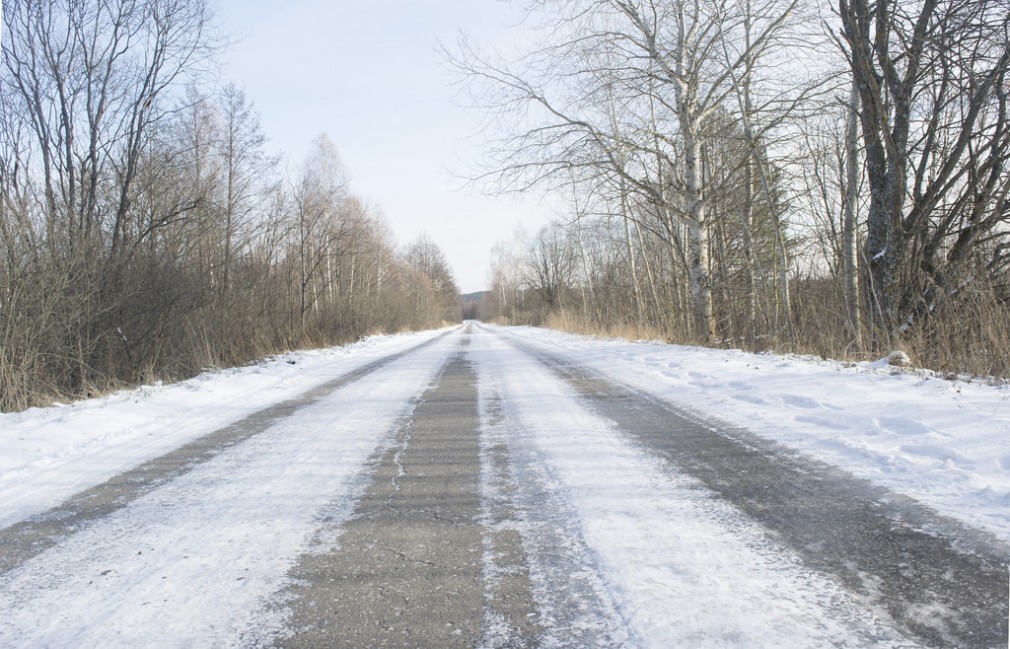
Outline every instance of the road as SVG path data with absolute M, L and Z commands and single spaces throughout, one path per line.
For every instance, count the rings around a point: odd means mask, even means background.
M 0 647 L 667 647 L 671 646 L 1006 647 L 1010 549 L 990 536 L 943 517 L 914 501 L 731 426 L 686 413 L 497 328 L 470 324 L 376 361 L 262 410 L 66 499 L 61 505 L 0 530 Z

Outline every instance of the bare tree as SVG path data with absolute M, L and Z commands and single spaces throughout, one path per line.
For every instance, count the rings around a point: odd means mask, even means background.
M 301 178 L 295 191 L 296 210 L 295 241 L 298 264 L 298 288 L 299 322 L 303 332 L 307 332 L 307 320 L 309 312 L 318 302 L 319 284 L 319 271 L 323 268 L 328 256 L 331 237 L 331 230 L 339 204 L 346 196 L 347 182 L 345 172 L 334 145 L 326 135 L 320 135 L 313 141 L 313 149 L 305 163 Z
M 224 192 L 221 202 L 224 229 L 223 246 L 222 290 L 228 292 L 230 272 L 236 247 L 242 243 L 238 238 L 243 229 L 247 227 L 250 216 L 264 197 L 262 178 L 266 176 L 269 169 L 277 164 L 277 158 L 266 155 L 264 151 L 265 135 L 261 132 L 257 115 L 244 92 L 229 83 L 224 89 L 220 98 L 221 112 L 221 135 L 218 143 L 222 164 Z
M 405 258 L 414 275 L 414 280 L 418 289 L 416 296 L 418 313 L 426 311 L 426 303 L 433 316 L 433 321 L 437 323 L 459 321 L 462 313 L 459 291 L 448 263 L 439 247 L 426 236 L 422 235 L 406 249 Z
M 5 79 L 16 91 L 18 109 L 28 116 L 33 140 L 33 152 L 39 155 L 42 174 L 42 187 L 49 226 L 91 235 L 104 226 L 114 253 L 124 245 L 135 181 L 152 127 L 167 117 L 166 93 L 199 72 L 215 48 L 208 26 L 210 15 L 204 0 L 181 0 L 132 2 L 69 0 L 26 0 L 10 5 L 4 15 L 6 37 L 2 50 Z M 117 188 L 104 196 L 102 182 L 111 172 L 117 175 Z
M 928 0 L 910 5 L 892 0 L 838 0 L 843 42 L 860 99 L 860 121 L 870 199 L 867 215 L 866 257 L 869 265 L 869 294 L 877 337 L 888 337 L 899 325 L 905 330 L 931 311 L 936 293 L 954 290 L 949 281 L 970 259 L 973 251 L 1007 223 L 1007 195 L 1010 190 L 1007 160 L 1010 149 L 1010 120 L 1007 102 L 1010 54 L 1010 7 L 1003 1 Z
M 751 1 L 730 2 L 671 0 L 544 0 L 534 5 L 557 16 L 549 33 L 555 40 L 527 58 L 528 69 L 517 71 L 467 50 L 457 63 L 466 75 L 493 89 L 479 100 L 512 114 L 532 115 L 535 121 L 518 123 L 515 133 L 501 141 L 497 156 L 492 158 L 489 176 L 510 188 L 524 188 L 534 183 L 552 189 L 573 172 L 598 182 L 613 178 L 621 189 L 622 213 L 655 219 L 637 224 L 663 234 L 686 261 L 695 337 L 709 342 L 717 339 L 710 260 L 712 219 L 709 210 L 714 188 L 708 186 L 702 158 L 706 140 L 715 135 L 716 114 L 724 113 L 736 95 L 746 104 L 761 59 L 780 42 L 780 33 L 789 22 L 797 3 L 766 2 L 757 9 Z M 756 149 L 767 125 L 754 125 L 755 108 L 744 106 L 744 131 Z M 765 202 L 773 195 L 769 169 L 763 168 Z M 780 241 L 781 271 L 787 272 L 784 241 Z M 794 106 L 802 101 L 804 93 L 794 93 L 789 99 Z M 782 280 L 784 301 L 788 301 L 788 282 Z M 648 205 L 643 211 L 631 209 L 633 203 Z M 630 221 L 624 244 L 631 242 Z M 781 110 L 789 111 L 789 102 L 783 100 Z
M 860 166 L 858 133 L 859 125 L 859 88 L 853 78 L 846 114 L 844 211 L 841 252 L 843 287 L 848 322 L 856 347 L 862 347 L 862 320 L 860 304 L 857 232 Z
M 524 275 L 526 285 L 538 294 L 548 311 L 563 307 L 564 294 L 570 287 L 572 276 L 576 266 L 577 256 L 562 227 L 555 225 L 542 228 L 534 240 L 524 264 Z
M 212 71 L 215 43 L 206 0 L 18 0 L 4 10 L 0 62 L 0 409 L 19 408 L 63 395 L 86 396 L 126 382 L 184 377 L 211 365 L 236 363 L 297 345 L 339 343 L 372 331 L 441 323 L 449 313 L 438 309 L 430 286 L 422 314 L 415 307 L 408 280 L 412 271 L 376 212 L 348 192 L 346 178 L 333 143 L 321 137 L 297 179 L 290 183 L 263 150 L 265 138 L 250 100 L 232 85 L 215 97 L 200 86 L 204 71 Z M 433 269 L 424 278 L 442 281 L 441 292 L 455 296 L 455 288 Z

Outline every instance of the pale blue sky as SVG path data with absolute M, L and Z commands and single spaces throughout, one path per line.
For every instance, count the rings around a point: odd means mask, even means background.
M 425 233 L 442 248 L 464 293 L 486 288 L 486 268 L 491 248 L 497 241 L 510 239 L 518 226 L 533 230 L 547 217 L 533 200 L 519 205 L 514 198 L 486 198 L 471 190 L 454 190 L 461 183 L 450 174 L 478 156 L 479 140 L 474 138 L 481 115 L 454 104 L 453 78 L 436 50 L 439 41 L 451 46 L 462 29 L 474 40 L 506 49 L 516 41 L 520 14 L 514 6 L 499 0 L 219 0 L 219 21 L 237 42 L 227 52 L 225 78 L 243 87 L 257 108 L 272 149 L 285 152 L 287 165 L 296 170 L 315 136 L 323 131 L 334 141 L 351 176 L 352 191 L 381 208 L 401 245 Z

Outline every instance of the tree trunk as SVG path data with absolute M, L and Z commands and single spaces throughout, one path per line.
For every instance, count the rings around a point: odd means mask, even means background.
M 711 344 L 716 340 L 716 329 L 709 271 L 709 233 L 702 193 L 700 167 L 701 147 L 693 131 L 693 124 L 682 123 L 685 155 L 684 170 L 687 210 L 689 215 L 688 236 L 688 245 L 690 257 L 689 268 L 690 287 L 697 335 L 703 342 Z
M 842 232 L 842 264 L 843 290 L 848 324 L 857 350 L 863 346 L 861 317 L 859 301 L 857 236 L 858 179 L 859 173 L 859 151 L 858 128 L 859 94 L 855 79 L 853 79 L 847 116 L 846 143 L 846 179 L 844 216 Z

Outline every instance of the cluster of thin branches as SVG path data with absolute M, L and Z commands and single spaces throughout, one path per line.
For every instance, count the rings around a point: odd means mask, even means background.
M 453 59 L 473 97 L 505 135 L 496 139 L 476 179 L 495 191 L 540 189 L 565 206 L 556 224 L 523 242 L 503 246 L 493 265 L 489 314 L 540 322 L 559 312 L 589 329 L 644 327 L 676 340 L 853 355 L 872 354 L 895 346 L 913 349 L 924 363 L 1004 375 L 1010 368 L 1007 266 L 1010 262 L 1010 117 L 1010 15 L 1005 0 L 903 2 L 842 0 L 833 5 L 812 0 L 543 0 L 531 4 L 527 25 L 540 25 L 541 44 L 511 58 L 487 55 L 463 42 Z
M 205 0 L 25 0 L 4 5 L 0 84 L 0 410 L 18 409 L 60 398 L 82 397 L 124 384 L 189 376 L 208 366 L 231 365 L 291 347 L 342 342 L 373 331 L 423 327 L 459 317 L 455 283 L 440 252 L 425 240 L 401 254 L 378 215 L 351 193 L 334 144 L 320 135 L 300 170 L 287 175 L 264 148 L 265 138 L 250 100 L 235 86 L 212 87 L 215 52 L 223 47 L 210 26 L 212 17 Z

